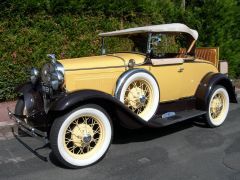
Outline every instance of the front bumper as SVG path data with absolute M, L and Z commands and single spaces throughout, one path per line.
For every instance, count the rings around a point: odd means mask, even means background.
M 36 129 L 25 122 L 24 119 L 29 119 L 31 118 L 23 115 L 17 115 L 12 112 L 8 109 L 8 114 L 10 118 L 10 119 L 14 120 L 20 129 L 29 135 L 37 139 L 43 141 L 46 145 L 48 142 L 48 137 L 47 132 L 38 130 L 39 129 Z

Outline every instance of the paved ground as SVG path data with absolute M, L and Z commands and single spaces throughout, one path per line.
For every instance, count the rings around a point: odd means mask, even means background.
M 23 146 L 20 142 L 15 139 L 5 140 L 0 141 L 0 179 L 36 179 L 95 179 L 135 179 L 139 180 L 144 179 L 178 179 L 187 180 L 191 179 L 212 180 L 225 180 L 223 179 L 236 180 L 240 178 L 240 105 L 231 105 L 231 111 L 225 124 L 218 128 L 212 129 L 204 127 L 202 124 L 190 121 L 159 129 L 146 129 L 134 131 L 122 131 L 114 138 L 114 142 L 105 158 L 98 163 L 90 167 L 74 170 L 62 168 L 52 157 L 50 148 L 41 149 L 41 145 L 38 141 L 28 137 L 21 139 L 26 142 L 42 156 L 48 158 L 47 163 L 36 156 Z M 196 122 L 200 119 L 194 119 Z

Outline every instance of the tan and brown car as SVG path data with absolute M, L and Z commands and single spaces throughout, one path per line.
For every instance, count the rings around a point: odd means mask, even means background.
M 81 167 L 93 164 L 102 158 L 110 146 L 113 135 L 113 124 L 120 125 L 131 129 L 145 127 L 160 127 L 199 116 L 204 116 L 208 125 L 214 127 L 222 125 L 227 117 L 230 102 L 237 103 L 234 87 L 227 76 L 227 62 L 220 62 L 218 58 L 218 48 L 195 48 L 195 44 L 199 34 L 185 25 L 176 23 L 133 28 L 99 34 L 102 39 L 102 55 L 69 59 L 57 60 L 54 55 L 49 55 L 51 61 L 42 67 L 41 72 L 34 68 L 31 72 L 31 81 L 19 87 L 20 96 L 14 113 L 9 111 L 9 115 L 18 122 L 20 129 L 33 136 L 50 143 L 55 157 L 63 164 L 71 168 Z

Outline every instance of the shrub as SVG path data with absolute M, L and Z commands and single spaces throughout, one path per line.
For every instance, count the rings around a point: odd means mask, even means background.
M 186 9 L 181 8 L 179 1 L 163 0 L 138 0 L 134 1 L 124 0 L 121 1 L 117 0 L 110 1 L 104 0 L 98 0 L 93 2 L 88 0 L 71 0 L 67 1 L 63 0 L 44 0 L 40 1 L 36 0 L 4 0 L 0 5 L 0 97 L 0 101 L 11 100 L 17 97 L 14 91 L 15 86 L 28 80 L 28 70 L 33 66 L 39 68 L 47 61 L 46 55 L 50 53 L 56 54 L 58 58 L 71 58 L 99 54 L 100 50 L 100 43 L 97 34 L 103 31 L 109 31 L 124 28 L 165 23 L 182 22 L 196 29 L 200 32 L 199 46 L 220 46 L 221 59 L 227 59 L 230 64 L 230 70 L 231 76 L 240 76 L 239 65 L 240 54 L 239 47 L 240 35 L 238 27 L 240 23 L 237 0 L 221 0 L 187 1 Z

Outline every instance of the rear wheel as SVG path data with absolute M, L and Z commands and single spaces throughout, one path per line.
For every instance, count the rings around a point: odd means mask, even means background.
M 71 168 L 77 168 L 87 166 L 92 164 L 98 161 L 104 156 L 108 149 L 111 143 L 112 135 L 112 126 L 111 121 L 109 117 L 105 111 L 100 107 L 96 105 L 86 105 L 72 111 L 65 115 L 55 120 L 52 126 L 50 134 L 50 141 L 53 152 L 56 158 L 64 165 Z
M 208 103 L 207 112 L 206 116 L 207 122 L 210 127 L 217 127 L 223 124 L 227 116 L 229 109 L 229 97 L 228 93 L 224 87 L 219 85 L 215 87 L 214 88 L 211 93 Z

